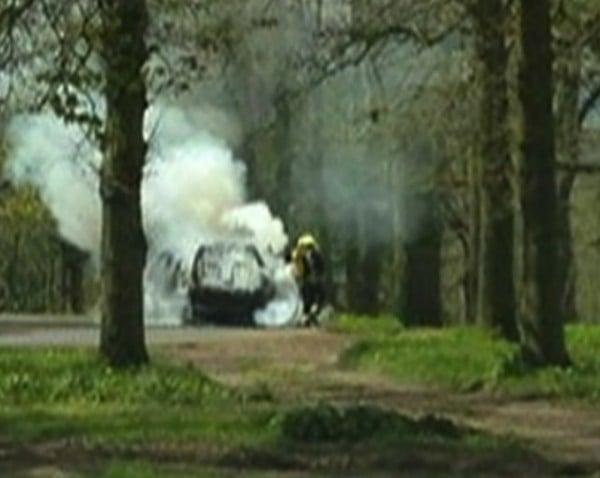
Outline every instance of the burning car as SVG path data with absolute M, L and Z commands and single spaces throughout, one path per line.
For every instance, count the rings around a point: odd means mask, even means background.
M 304 318 L 302 297 L 291 266 L 285 262 L 283 257 L 273 253 L 270 249 L 262 250 L 252 243 L 232 241 L 207 244 L 199 247 L 192 264 L 188 289 L 189 305 L 188 322 L 197 323 L 209 323 L 221 325 L 254 326 L 269 328 L 296 326 L 303 325 Z
M 269 328 L 302 325 L 304 316 L 302 298 L 290 264 L 286 263 L 283 257 L 268 249 L 264 250 L 253 243 L 239 240 L 204 243 L 199 246 L 189 263 L 177 258 L 171 253 L 162 253 L 148 265 L 146 272 L 146 308 L 148 318 L 155 324 L 175 325 L 177 318 L 187 324 L 209 324 L 229 326 L 255 326 Z
M 188 293 L 190 302 L 192 321 L 200 321 L 225 325 L 254 325 L 254 313 L 258 310 L 265 308 L 269 302 L 273 300 L 276 294 L 276 285 L 266 261 L 253 244 L 237 242 L 222 242 L 200 246 L 194 258 L 191 270 L 191 281 Z

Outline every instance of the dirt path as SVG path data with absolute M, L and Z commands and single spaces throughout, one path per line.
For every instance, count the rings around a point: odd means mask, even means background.
M 525 441 L 550 461 L 565 463 L 565 473 L 574 474 L 593 471 L 600 473 L 600 411 L 588 407 L 545 400 L 516 400 L 487 393 L 453 393 L 421 387 L 395 384 L 383 377 L 377 377 L 343 369 L 338 365 L 338 355 L 353 341 L 349 337 L 313 330 L 296 331 L 230 332 L 216 341 L 204 340 L 200 343 L 191 343 L 169 350 L 178 358 L 195 365 L 227 382 L 244 385 L 263 382 L 279 396 L 296 401 L 327 399 L 339 402 L 358 402 L 374 403 L 393 408 L 401 412 L 416 415 L 432 414 L 445 416 L 464 424 L 499 435 L 515 437 Z

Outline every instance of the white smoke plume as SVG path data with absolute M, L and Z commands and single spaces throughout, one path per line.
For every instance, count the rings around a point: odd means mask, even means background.
M 245 166 L 233 158 L 231 151 L 224 142 L 210 133 L 210 114 L 178 104 L 156 105 L 148 111 L 146 129 L 150 144 L 150 151 L 142 188 L 142 202 L 145 229 L 149 245 L 146 279 L 146 316 L 148 321 L 163 324 L 179 324 L 187 303 L 185 281 L 165 273 L 163 268 L 165 253 L 180 267 L 189 267 L 199 245 L 225 239 L 250 238 L 259 249 L 280 253 L 288 242 L 282 222 L 273 216 L 265 203 L 247 204 L 245 200 Z M 102 157 L 76 126 L 67 126 L 54 116 L 48 114 L 35 116 L 21 116 L 12 120 L 9 126 L 10 154 L 6 173 L 16 183 L 34 183 L 56 219 L 62 236 L 97 259 L 100 251 L 101 213 L 97 171 Z M 279 304 L 262 311 L 256 320 L 263 325 L 283 325 L 280 318 L 283 305 Z M 298 294 L 289 290 L 282 295 Z
M 37 186 L 43 200 L 49 207 L 55 217 L 61 236 L 80 248 L 96 255 L 99 248 L 100 228 L 100 201 L 97 192 L 97 176 L 96 171 L 100 161 L 99 153 L 91 147 L 79 128 L 62 124 L 51 114 L 33 116 L 19 116 L 10 122 L 7 133 L 10 145 L 11 157 L 6 166 L 8 177 L 17 184 L 29 183 Z
M 229 150 L 223 146 L 204 137 L 201 141 L 189 141 L 162 150 L 161 156 L 154 157 L 147 166 L 142 192 L 145 229 L 150 242 L 150 247 L 157 248 L 169 247 L 173 252 L 186 257 L 192 254 L 200 241 L 206 242 L 214 239 L 222 230 L 221 219 L 228 211 L 241 206 L 244 202 L 244 170 L 243 165 L 234 161 Z

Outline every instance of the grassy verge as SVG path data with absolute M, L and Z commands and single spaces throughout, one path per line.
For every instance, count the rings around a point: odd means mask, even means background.
M 600 326 L 572 325 L 567 328 L 567 341 L 574 365 L 565 369 L 555 368 L 533 371 L 526 370 L 520 361 L 517 347 L 481 329 L 459 327 L 440 330 L 426 329 L 407 330 L 395 324 L 392 318 L 373 319 L 344 316 L 331 326 L 333 330 L 357 335 L 358 341 L 346 351 L 341 358 L 343 365 L 377 373 L 382 373 L 402 382 L 444 387 L 462 391 L 489 389 L 525 397 L 533 396 L 577 399 L 600 403 Z
M 453 476 L 448 470 L 457 469 L 455 476 L 462 476 L 465 469 L 495 469 L 499 463 L 513 463 L 526 453 L 514 444 L 466 430 L 432 416 L 416 421 L 373 406 L 351 406 L 340 408 L 325 404 L 289 405 L 268 394 L 226 387 L 193 368 L 159 361 L 137 372 L 113 372 L 97 359 L 91 350 L 34 350 L 0 349 L 0 476 L 23 478 L 38 476 L 121 478 L 264 476 L 314 477 L 321 476 L 347 476 L 350 471 L 368 476 L 397 476 L 397 469 L 406 469 L 409 476 Z M 528 455 L 522 460 L 525 466 L 546 466 Z
M 166 464 L 150 463 L 146 461 L 118 461 L 99 469 L 89 472 L 89 477 L 100 478 L 241 478 L 273 478 L 285 476 L 292 478 L 300 478 L 305 475 L 297 474 L 283 474 L 279 472 L 251 471 L 247 472 L 234 469 L 226 469 L 215 467 L 206 467 L 200 471 L 197 467 L 191 467 L 188 465 Z
M 100 444 L 116 442 L 127 443 L 159 440 L 163 441 L 212 439 L 217 444 L 243 442 L 251 437 L 259 442 L 268 438 L 264 424 L 270 417 L 268 407 L 241 391 L 228 388 L 209 378 L 196 369 L 163 362 L 135 371 L 116 372 L 105 366 L 90 350 L 17 350 L 3 349 L 0 353 L 0 417 L 8 429 L 13 442 L 31 443 L 68 436 L 73 439 Z
M 362 337 L 384 337 L 390 335 L 395 336 L 405 330 L 403 325 L 397 318 L 390 316 L 371 317 L 367 316 L 357 316 L 344 314 L 337 316 L 331 321 L 326 324 L 327 329 L 333 332 L 343 333 L 356 335 Z

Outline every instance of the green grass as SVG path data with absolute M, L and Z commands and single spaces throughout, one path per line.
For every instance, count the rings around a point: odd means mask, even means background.
M 566 330 L 566 336 L 567 344 L 573 363 L 572 367 L 564 368 L 552 367 L 535 371 L 530 373 L 520 367 L 518 361 L 509 362 L 505 368 L 504 373 L 500 373 L 497 381 L 499 387 L 508 392 L 524 396 L 534 397 L 539 396 L 574 399 L 596 403 L 600 403 L 600 325 L 569 325 Z
M 125 461 L 121 460 L 80 471 L 68 476 L 68 478 L 272 478 L 282 476 L 280 473 L 273 473 L 261 471 L 251 471 L 245 472 L 238 469 L 228 469 L 213 467 L 192 467 L 185 465 L 153 463 L 139 460 Z M 298 478 L 301 475 L 293 475 Z
M 0 354 L 0 401 L 5 404 L 15 405 L 35 403 L 41 401 L 46 404 L 74 404 L 97 405 L 114 403 L 127 404 L 127 403 L 173 405 L 198 404 L 208 399 L 225 398 L 233 392 L 208 378 L 196 369 L 180 367 L 159 362 L 155 365 L 137 370 L 116 372 L 99 360 L 94 352 L 83 350 L 46 350 L 36 351 L 20 349 L 1 349 Z
M 235 443 L 252 438 L 268 437 L 263 424 L 270 419 L 271 413 L 259 397 L 221 385 L 194 368 L 176 365 L 159 360 L 154 364 L 136 371 L 115 371 L 110 369 L 90 350 L 46 350 L 0 349 L 0 419 L 8 430 L 13 441 L 24 442 L 40 441 L 68 436 L 82 441 L 107 442 L 120 442 L 190 440 L 210 439 L 220 443 Z
M 454 441 L 476 433 L 467 429 L 462 429 L 452 422 L 448 420 L 432 416 L 416 419 L 401 415 L 393 411 L 372 405 L 335 406 L 328 404 L 318 404 L 293 409 L 279 416 L 282 438 L 289 443 L 314 444 L 341 443 L 347 445 L 370 442 L 393 444 L 393 448 L 422 438 L 426 441 L 434 438 L 446 441 Z
M 521 362 L 517 347 L 481 329 L 460 327 L 444 329 L 394 329 L 389 319 L 372 320 L 365 318 L 345 316 L 339 320 L 338 330 L 358 335 L 357 342 L 344 352 L 340 360 L 346 366 L 389 376 L 400 382 L 442 387 L 463 391 L 475 390 L 483 388 L 497 390 L 509 394 L 526 397 L 536 396 L 575 399 L 600 403 L 600 326 L 586 325 L 571 325 L 567 327 L 567 344 L 573 360 L 573 366 L 565 369 L 551 368 L 532 371 L 525 368 Z
M 69 477 L 109 477 L 130 478 L 235 476 L 195 462 L 195 450 L 210 457 L 243 447 L 268 448 L 277 442 L 279 430 L 274 419 L 277 412 L 267 391 L 227 387 L 208 377 L 196 368 L 171 363 L 157 357 L 152 365 L 137 370 L 112 371 L 90 350 L 57 349 L 53 350 L 16 349 L 0 348 L 0 443 L 18 449 L 49 443 L 68 443 L 75 455 L 83 454 L 83 463 L 65 464 L 62 470 Z M 161 463 L 161 459 L 154 457 L 155 449 L 174 453 L 173 462 Z M 11 468 L 5 469 L 0 462 L 0 477 L 8 472 L 20 477 Z M 100 453 L 100 457 L 88 460 L 86 455 Z M 180 449 L 192 449 L 179 458 Z M 263 475 L 242 474 L 250 477 Z
M 14 474 L 9 478 L 48 478 L 52 477 L 63 478 L 274 478 L 278 477 L 301 478 L 307 476 L 314 478 L 321 475 L 308 475 L 297 473 L 284 474 L 280 472 L 256 471 L 246 471 L 233 468 L 194 466 L 188 464 L 156 463 L 140 460 L 118 460 L 107 463 L 96 464 L 95 466 L 86 466 L 68 470 L 62 469 L 56 474 L 49 470 L 26 471 Z
M 0 447 L 17 450 L 57 443 L 66 450 L 57 453 L 62 478 L 113 478 L 204 477 L 346 476 L 348 470 L 363 470 L 366 476 L 376 476 L 406 455 L 419 467 L 428 468 L 428 449 L 451 464 L 457 454 L 463 454 L 466 460 L 497 456 L 498 451 L 513 456 L 514 444 L 459 429 L 451 424 L 429 417 L 422 421 L 413 420 L 376 407 L 359 406 L 340 408 L 327 404 L 294 405 L 280 401 L 262 386 L 239 389 L 224 386 L 193 368 L 167 362 L 158 358 L 153 365 L 134 371 L 117 372 L 110 369 L 90 350 L 48 350 L 0 349 Z M 55 476 L 34 471 L 37 465 L 25 456 L 15 460 L 22 470 L 15 470 L 11 461 L 0 462 L 0 476 Z
M 404 326 L 396 317 L 390 316 L 373 317 L 363 316 L 357 316 L 346 314 L 335 316 L 335 319 L 326 324 L 327 329 L 334 332 L 344 333 L 370 337 L 374 335 L 379 336 L 384 336 L 390 334 L 394 335 L 404 330 Z

